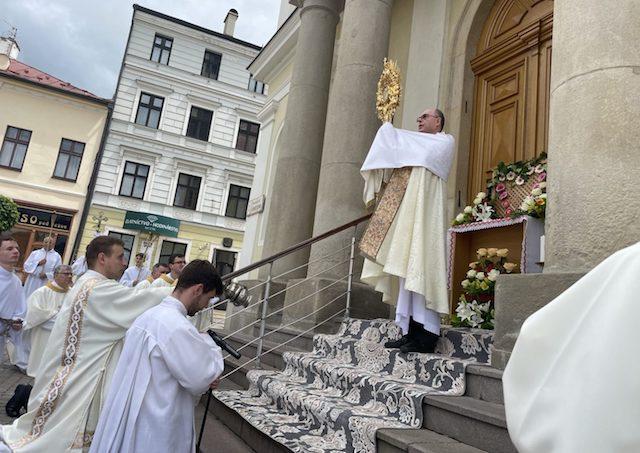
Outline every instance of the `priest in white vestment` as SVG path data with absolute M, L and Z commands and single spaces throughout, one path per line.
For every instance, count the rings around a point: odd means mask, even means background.
M 202 394 L 217 385 L 216 380 L 225 368 L 221 350 L 208 335 L 199 333 L 186 317 L 206 308 L 210 298 L 222 293 L 222 282 L 213 265 L 209 261 L 195 260 L 185 267 L 171 296 L 166 297 L 161 304 L 147 311 L 137 319 L 127 333 L 124 348 L 114 375 L 114 381 L 101 414 L 90 452 L 99 453 L 138 452 L 171 453 L 195 451 L 194 409 Z
M 160 275 L 150 286 L 152 287 L 170 287 L 175 285 L 178 279 L 183 268 L 185 267 L 186 263 L 185 257 L 183 255 L 175 254 L 170 256 L 168 265 L 170 270 L 169 273 Z
M 86 256 L 89 269 L 76 283 L 66 296 L 53 327 L 34 385 L 28 405 L 29 411 L 9 425 L 2 426 L 2 438 L 15 453 L 38 452 L 81 452 L 89 447 L 97 424 L 98 417 L 106 396 L 122 347 L 126 331 L 140 314 L 157 305 L 171 292 L 171 288 L 163 288 L 139 290 L 122 286 L 118 282 L 126 265 L 122 240 L 108 236 L 101 236 L 94 238 L 87 247 Z
M 640 242 L 610 256 L 563 293 L 527 319 L 521 329 L 503 376 L 506 416 L 509 433 L 519 453 L 640 453 L 640 361 L 636 356 L 635 347 L 638 343 L 638 321 L 635 314 L 640 290 Z
M 30 347 L 27 372 L 30 377 L 35 377 L 46 347 L 57 315 L 64 299 L 72 283 L 73 273 L 70 265 L 59 265 L 54 271 L 53 279 L 44 286 L 34 291 L 27 300 L 27 312 L 23 328 L 24 335 L 29 335 Z
M 10 235 L 0 235 L 0 361 L 4 360 L 6 352 L 5 347 L 5 340 L 8 339 L 12 344 L 16 352 L 23 351 L 22 343 L 23 339 L 22 330 L 22 322 L 26 314 L 26 306 L 23 288 L 20 279 L 14 272 L 20 256 L 19 244 Z M 27 366 L 27 357 L 20 356 L 15 359 L 15 365 L 25 371 Z
M 145 257 L 144 253 L 138 253 L 135 257 L 135 265 L 130 267 L 126 269 L 123 275 L 120 280 L 120 283 L 125 286 L 131 287 L 135 287 L 139 283 L 149 277 L 151 273 L 149 269 L 144 265 Z
M 141 289 L 149 288 L 154 281 L 160 277 L 160 276 L 169 272 L 169 268 L 167 264 L 163 263 L 156 263 L 151 270 L 151 274 L 137 284 L 135 287 Z
M 53 279 L 53 272 L 56 267 L 62 263 L 61 256 L 53 248 L 55 244 L 54 238 L 49 236 L 43 240 L 43 248 L 32 251 L 23 265 L 23 271 L 28 275 L 24 286 L 25 298 L 29 297 L 33 291 L 45 285 L 48 281 Z
M 80 256 L 71 264 L 72 270 L 75 277 L 78 278 L 88 270 L 86 263 L 86 261 L 85 256 Z
M 444 314 L 449 312 L 448 295 L 446 285 L 446 231 L 447 227 L 445 203 L 446 183 L 454 158 L 454 140 L 452 136 L 442 132 L 445 116 L 437 109 L 428 109 L 418 117 L 418 132 L 396 129 L 389 123 L 382 124 L 360 171 L 365 180 L 364 201 L 368 206 L 374 202 L 385 178 L 385 169 L 410 169 L 404 194 L 376 255 L 364 261 L 361 279 L 383 294 L 383 301 L 396 306 L 395 320 L 405 334 L 400 340 L 386 343 L 385 347 L 400 348 L 402 352 L 433 352 L 440 333 L 440 313 Z

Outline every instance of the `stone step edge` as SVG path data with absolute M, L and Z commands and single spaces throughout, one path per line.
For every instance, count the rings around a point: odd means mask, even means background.
M 447 452 L 482 453 L 488 453 L 483 450 L 478 449 L 458 441 L 454 439 L 427 429 L 409 429 L 387 428 L 381 428 L 376 433 L 376 439 L 391 445 L 405 451 L 409 451 L 440 452 L 445 448 Z
M 507 428 L 504 405 L 481 400 L 467 396 L 456 396 L 426 395 L 423 401 L 423 411 L 425 415 L 425 421 L 428 416 L 428 407 L 432 406 L 460 415 L 464 417 L 473 419 L 505 429 Z

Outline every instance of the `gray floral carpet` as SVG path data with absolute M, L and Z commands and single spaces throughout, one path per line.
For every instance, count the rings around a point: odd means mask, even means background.
M 465 391 L 465 366 L 470 363 L 489 363 L 492 339 L 492 332 L 476 329 L 443 329 L 435 354 L 401 353 L 396 349 L 384 349 L 384 342 L 399 338 L 402 332 L 392 321 L 347 319 L 335 335 L 318 334 L 314 336 L 313 352 L 286 352 L 283 356 L 286 366 L 283 372 L 252 370 L 247 375 L 251 386 L 245 391 L 222 391 L 213 393 L 217 399 L 238 413 L 255 427 L 295 452 L 329 453 L 340 452 L 375 452 L 375 433 L 378 428 L 420 428 L 423 422 L 422 401 L 425 395 L 463 395 Z

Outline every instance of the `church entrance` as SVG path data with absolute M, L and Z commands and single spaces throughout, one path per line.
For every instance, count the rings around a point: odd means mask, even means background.
M 553 0 L 497 0 L 488 17 L 479 40 L 476 57 L 470 63 L 475 77 L 474 112 L 469 163 L 468 199 L 473 199 L 477 192 L 484 189 L 491 170 L 501 161 L 507 163 L 532 158 L 547 150 L 553 13 Z

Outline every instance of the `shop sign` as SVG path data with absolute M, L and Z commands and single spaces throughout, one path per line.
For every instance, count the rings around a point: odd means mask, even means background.
M 57 213 L 51 211 L 28 208 L 22 206 L 18 206 L 19 216 L 18 223 L 21 225 L 45 228 L 52 228 L 59 231 L 70 231 L 73 219 L 72 215 Z
M 126 211 L 123 228 L 133 230 L 139 230 L 164 236 L 177 238 L 180 226 L 180 221 L 172 218 L 159 215 L 130 211 Z

